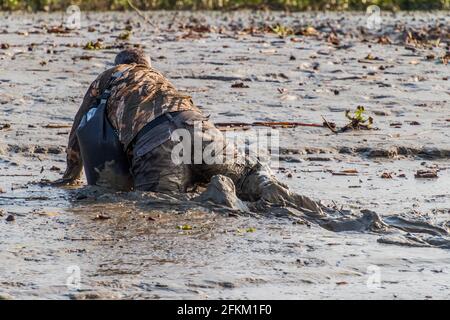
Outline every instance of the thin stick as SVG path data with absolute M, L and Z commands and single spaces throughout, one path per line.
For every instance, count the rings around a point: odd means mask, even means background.
M 150 21 L 147 16 L 142 13 L 131 1 L 132 0 L 127 0 L 129 6 L 142 18 L 148 23 L 153 26 L 153 27 L 157 29 L 157 26 Z
M 41 196 L 31 197 L 27 197 L 9 196 L 0 196 L 0 199 L 13 199 L 11 200 L 19 199 L 28 201 L 43 200 L 50 200 L 50 198 L 49 197 Z
M 342 212 L 343 211 L 339 209 L 335 201 L 333 199 L 332 202 L 335 208 L 341 215 L 346 215 Z
M 311 127 L 324 127 L 324 125 L 322 124 L 307 123 L 297 122 L 255 122 L 251 123 L 235 122 L 236 123 L 230 122 L 226 122 L 224 123 L 216 123 L 214 124 L 218 127 L 243 127 L 256 126 L 277 127 L 296 127 L 300 126 Z
M 176 20 L 179 14 L 179 11 L 176 11 L 174 15 L 172 20 L 171 21 L 168 26 L 169 28 L 170 30 L 175 23 L 175 19 Z
M 316 124 L 297 122 L 255 122 L 251 125 L 256 126 L 290 126 L 295 127 L 299 126 L 316 127 L 323 127 L 323 124 Z
M 42 128 L 55 129 L 70 128 L 73 126 L 69 124 L 48 124 L 41 127 L 44 127 Z
M 334 133 L 336 134 L 338 133 L 330 124 L 324 117 L 325 116 L 321 116 L 324 121 L 324 123 L 326 126 L 327 127 Z

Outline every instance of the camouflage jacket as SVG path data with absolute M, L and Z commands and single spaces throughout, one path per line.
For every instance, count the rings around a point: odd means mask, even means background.
M 111 91 L 107 106 L 107 114 L 112 125 L 118 132 L 120 140 L 126 150 L 136 135 L 145 125 L 164 113 L 177 111 L 192 110 L 200 111 L 194 105 L 191 97 L 178 92 L 170 82 L 159 72 L 144 65 L 129 64 L 131 65 L 119 65 L 104 72 L 91 84 L 77 113 L 70 134 L 67 149 L 67 168 L 62 179 L 73 181 L 80 177 L 82 168 L 82 161 L 76 131 L 83 117 L 91 107 L 95 106 L 104 90 L 109 87 Z M 113 74 L 115 78 L 112 80 Z

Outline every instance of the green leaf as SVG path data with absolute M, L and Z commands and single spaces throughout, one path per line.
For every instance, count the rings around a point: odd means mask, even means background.
M 184 225 L 181 225 L 177 226 L 177 229 L 182 230 L 191 230 L 194 228 L 190 225 L 186 225 L 188 224 Z

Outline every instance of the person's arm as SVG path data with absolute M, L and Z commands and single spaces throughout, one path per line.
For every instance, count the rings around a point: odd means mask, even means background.
M 67 158 L 66 156 L 67 166 L 62 178 L 54 182 L 55 185 L 71 184 L 80 178 L 83 166 L 78 140 L 76 134 L 78 127 L 83 117 L 96 102 L 97 98 L 99 95 L 104 84 L 104 74 L 102 74 L 91 84 L 85 95 L 82 103 L 75 117 L 69 137 L 68 144 L 66 150 Z

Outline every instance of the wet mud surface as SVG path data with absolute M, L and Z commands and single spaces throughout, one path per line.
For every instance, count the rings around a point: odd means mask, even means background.
M 253 14 L 248 12 L 180 14 L 156 12 L 152 17 L 157 29 L 132 14 L 109 13 L 82 15 L 82 29 L 66 33 L 56 27 L 62 22 L 62 14 L 17 15 L 0 14 L 0 286 L 0 298 L 53 298 L 76 299 L 127 298 L 157 299 L 174 298 L 262 298 L 285 299 L 330 298 L 450 298 L 450 251 L 445 245 L 413 242 L 414 226 L 403 224 L 406 220 L 438 226 L 428 232 L 429 237 L 448 233 L 450 222 L 450 104 L 449 67 L 441 59 L 448 50 L 448 14 L 438 12 L 384 16 L 381 32 L 362 34 L 365 17 L 357 14 Z M 245 214 L 217 205 L 206 205 L 193 201 L 191 195 L 178 198 L 148 193 L 115 194 L 92 188 L 53 188 L 38 183 L 58 178 L 66 167 L 64 150 L 72 119 L 89 84 L 109 65 L 117 51 L 127 43 L 140 45 L 151 54 L 154 66 L 165 74 L 180 89 L 192 95 L 195 102 L 216 122 L 295 121 L 321 124 L 323 116 L 341 126 L 346 124 L 344 111 L 363 104 L 378 130 L 334 134 L 324 128 L 301 127 L 280 129 L 280 168 L 275 174 L 294 191 L 322 202 L 346 215 L 369 209 L 377 213 L 387 222 L 405 230 L 400 233 L 332 232 L 317 225 L 279 214 Z M 280 38 L 261 23 L 296 26 L 299 34 Z M 66 287 L 68 281 L 74 266 L 80 270 L 80 287 Z M 102 39 L 102 50 L 83 50 L 88 41 L 95 41 Z M 435 171 L 438 178 L 415 178 L 418 170 Z M 119 39 L 126 29 L 133 29 L 130 39 Z M 374 269 L 382 282 L 373 283 Z M 333 28 L 339 41 L 329 38 Z M 380 41 L 381 36 L 389 37 L 391 44 Z

